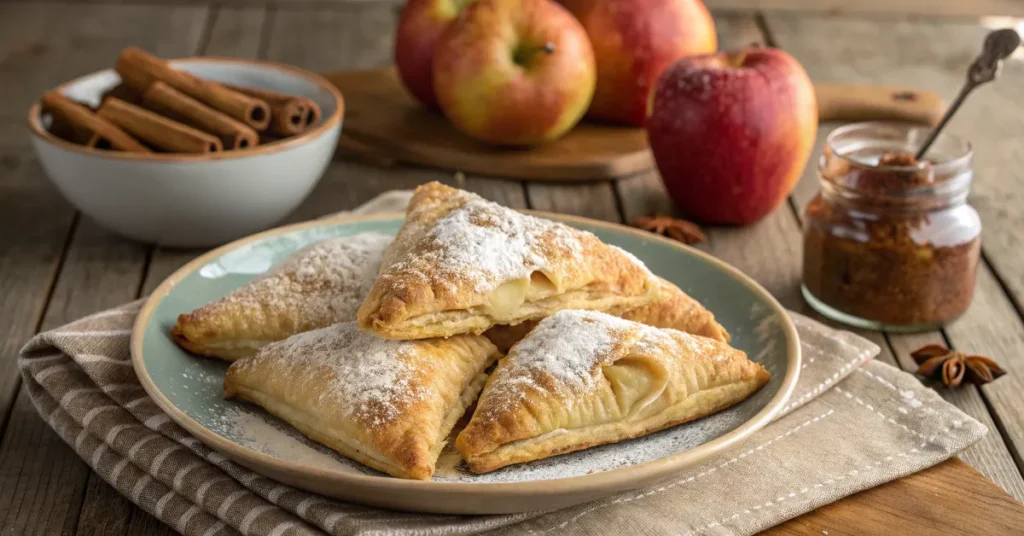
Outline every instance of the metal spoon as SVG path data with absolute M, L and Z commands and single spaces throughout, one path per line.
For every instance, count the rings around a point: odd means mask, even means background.
M 931 145 L 971 91 L 982 84 L 993 81 L 998 76 L 1002 61 L 1013 53 L 1021 43 L 1021 37 L 1012 29 L 1000 29 L 989 33 L 986 37 L 981 54 L 975 59 L 968 70 L 966 80 L 955 99 L 946 112 L 939 123 L 929 134 L 915 156 L 916 160 L 921 160 Z

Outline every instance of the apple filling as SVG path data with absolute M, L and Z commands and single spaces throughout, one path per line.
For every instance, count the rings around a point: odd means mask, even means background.
M 405 329 L 390 330 L 388 337 L 429 337 L 449 331 L 481 333 L 498 324 L 516 325 L 529 320 L 538 320 L 562 309 L 584 309 L 605 311 L 616 307 L 633 308 L 648 304 L 657 296 L 657 285 L 651 285 L 650 291 L 637 296 L 624 296 L 612 293 L 602 284 L 589 285 L 576 289 L 560 292 L 557 283 L 540 271 L 536 271 L 528 278 L 517 279 L 503 283 L 490 293 L 483 304 L 469 308 L 436 312 L 413 317 L 407 320 Z
M 536 302 L 557 293 L 558 289 L 548 276 L 539 271 L 534 271 L 529 278 L 518 279 L 504 283 L 494 290 L 488 297 L 487 303 L 482 307 L 482 311 L 494 320 L 502 322 L 514 319 L 518 316 L 520 309 L 525 302 Z

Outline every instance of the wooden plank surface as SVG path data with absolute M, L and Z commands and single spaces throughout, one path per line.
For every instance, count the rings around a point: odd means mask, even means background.
M 815 81 L 839 80 L 863 83 L 898 83 L 938 90 L 954 91 L 985 32 L 976 24 L 929 21 L 885 21 L 815 16 L 768 15 L 765 23 L 777 45 L 795 55 Z M 959 348 L 991 356 L 1015 372 L 979 390 L 969 385 L 946 399 L 989 426 L 991 433 L 967 451 L 963 457 L 1017 498 L 1024 499 L 1024 481 L 1019 467 L 1024 440 L 1024 383 L 1020 381 L 1024 359 L 1024 328 L 1006 295 L 987 267 L 982 267 L 975 302 L 966 315 L 943 332 L 912 336 L 889 334 L 888 339 L 905 371 L 916 369 L 908 353 L 927 342 L 950 343 Z M 978 162 L 972 202 L 980 211 L 986 228 L 983 247 L 990 258 L 1020 258 L 1019 252 L 1003 252 L 999 240 L 1018 241 L 1024 232 L 1014 226 L 1016 216 L 1005 215 L 1019 201 L 1011 195 L 1024 189 L 1024 173 L 1011 166 L 1014 151 L 1004 156 L 1003 139 L 1011 129 L 1018 129 L 1020 108 L 1004 101 L 1002 118 L 994 111 L 986 112 L 989 95 L 980 91 L 965 104 L 960 114 L 984 113 L 989 122 L 984 128 L 968 117 L 955 119 L 949 129 L 975 143 Z M 792 197 L 799 214 L 818 190 L 816 169 L 811 161 Z M 1004 79 L 985 90 L 996 90 L 999 86 L 1024 81 L 1024 67 L 1012 61 L 1004 70 Z M 820 155 L 825 136 L 836 124 L 821 126 L 814 155 Z M 914 41 L 938 33 L 948 37 L 922 45 Z M 987 408 L 982 394 L 992 392 Z M 1020 276 L 1019 263 L 1010 278 Z M 985 171 L 996 164 L 1000 172 Z M 989 413 L 989 406 L 996 414 L 995 421 Z M 997 164 L 984 163 L 996 159 Z
M 37 5 L 4 5 L 3 23 L 37 29 L 38 34 L 13 33 L 23 41 L 11 43 L 23 52 L 0 63 L 0 83 L 5 89 L 5 100 L 0 106 L 0 121 L 23 123 L 28 104 L 44 90 L 60 82 L 113 64 L 119 49 L 134 43 L 164 55 L 189 55 L 199 44 L 206 7 L 85 5 L 60 7 Z M 0 196 L 0 211 L 5 219 L 30 209 L 34 221 L 4 221 L 0 247 L 17 254 L 0 254 L 0 263 L 15 262 L 32 271 L 32 275 L 0 274 L 0 285 L 9 284 L 16 286 L 10 292 L 0 291 L 6 297 L 30 292 L 34 299 L 45 300 L 48 294 L 32 279 L 53 278 L 54 260 L 40 261 L 36 255 L 23 255 L 32 248 L 66 246 L 64 258 L 41 328 L 50 329 L 90 313 L 136 298 L 145 263 L 146 249 L 109 234 L 85 217 L 73 229 L 69 218 L 74 213 L 48 184 L 34 160 L 15 175 L 24 177 L 24 186 L 47 204 L 31 203 L 24 195 Z M 38 416 L 24 391 L 14 404 L 10 426 L 0 445 L 0 490 L 14 491 L 13 501 L 0 501 L 0 533 L 50 534 L 74 531 L 91 471 Z M 5 393 L 16 384 L 15 348 L 7 349 L 0 355 Z M 6 339 L 11 346 L 23 344 L 30 332 Z M 9 150 L 20 155 L 28 154 L 15 139 Z M 19 183 L 5 178 L 3 189 Z M 37 228 L 50 234 L 50 239 L 38 235 Z M 30 321 L 30 315 L 12 317 Z M 115 501 L 128 502 L 118 496 Z
M 1024 16 L 1024 5 L 1014 0 L 901 0 L 897 1 L 873 0 L 848 1 L 844 0 L 704 0 L 710 8 L 722 10 L 768 10 L 854 14 L 869 14 L 879 16 L 889 16 L 905 14 L 933 17 L 968 17 L 986 15 Z M 401 5 L 405 0 L 230 0 L 231 4 L 261 7 L 269 5 L 290 7 L 311 5 L 328 7 L 335 5 L 369 2 L 397 5 Z M 169 3 L 206 5 L 210 0 L 133 0 L 139 3 Z M 65 0 L 70 3 L 108 3 L 112 0 Z M 6 0 L 10 2 L 30 2 L 39 0 Z M 127 3 L 132 0 L 114 0 L 120 3 Z
M 859 536 L 871 534 L 882 534 L 906 536 L 955 536 L 970 534 L 1001 536 L 1019 535 L 1024 524 L 1024 506 L 997 486 L 982 477 L 973 469 L 956 458 L 909 476 L 856 494 L 845 500 L 827 505 L 761 533 L 766 536 Z M 950 506 L 955 504 L 957 512 L 950 512 Z
M 1024 16 L 1024 4 L 1014 0 L 861 0 L 854 1 L 843 0 L 704 0 L 711 9 L 816 12 L 847 15 L 868 14 L 879 16 L 921 15 L 928 17 L 972 17 L 984 15 Z
M 82 5 L 70 10 L 20 3 L 0 3 L 0 88 L 9 80 L 46 85 L 68 77 L 59 70 L 73 66 L 88 72 L 94 51 L 120 49 L 120 35 L 166 55 L 188 54 L 193 49 L 174 51 L 184 41 L 212 55 L 260 56 L 322 70 L 369 67 L 390 63 L 395 3 L 341 5 L 280 3 L 267 13 L 261 8 L 218 7 L 207 13 L 204 5 L 173 5 Z M 0 254 L 17 248 L 19 261 L 0 255 L 0 305 L 31 313 L 16 318 L 0 313 L 0 332 L 9 331 L 0 360 L 0 368 L 43 318 L 47 327 L 149 291 L 174 269 L 199 252 L 156 250 L 147 266 L 146 249 L 115 239 L 85 220 L 73 229 L 73 212 L 40 177 L 38 167 L 16 147 L 25 147 L 22 139 L 11 134 L 21 121 L 17 98 L 0 108 L 0 194 L 15 193 L 17 204 L 0 195 L 0 224 L 17 224 L 0 227 Z M 166 527 L 126 501 L 94 475 L 87 482 L 88 470 L 42 423 L 22 393 L 0 445 L 0 533 L 52 534 L 57 532 L 104 535 L 171 533 Z M 574 213 L 614 221 L 671 209 L 655 173 L 636 177 L 615 185 L 533 185 L 406 166 L 383 167 L 339 160 L 333 164 L 314 194 L 289 220 L 296 221 L 359 205 L 385 189 L 408 188 L 433 179 L 463 187 L 510 206 Z M 925 519 L 947 519 L 935 497 L 951 497 L 967 488 L 983 503 L 965 502 L 964 507 L 1002 508 L 1005 500 L 953 461 L 944 465 L 812 513 L 779 527 L 779 534 L 864 533 L 881 521 L 910 535 Z M 746 229 L 713 229 L 707 249 L 737 265 L 771 289 L 788 307 L 804 308 L 797 292 L 800 245 L 799 220 L 786 205 L 760 225 Z M 1010 302 L 1000 297 L 998 281 L 982 279 L 987 295 L 960 332 L 950 329 L 951 338 L 985 337 L 992 351 L 1010 351 L 1022 340 L 1011 335 L 1020 322 Z M 761 39 L 752 15 L 716 16 L 726 47 Z M 1004 474 L 1009 454 L 1003 443 L 1003 453 L 987 448 L 970 460 L 985 469 Z M 977 392 L 954 402 L 971 411 L 984 411 L 984 401 Z M 106 34 L 99 29 L 124 25 L 107 20 L 115 15 L 143 25 Z M 985 395 L 1004 405 L 1015 401 L 1014 394 L 997 390 Z M 27 240 L 17 222 L 31 222 L 34 253 L 25 249 Z M 1018 522 L 1000 509 L 990 533 L 998 534 L 999 522 Z M 917 507 L 907 513 L 888 508 L 899 499 Z M 902 359 L 914 338 L 893 344 Z M 74 53 L 75 63 L 53 60 L 54 49 L 64 57 Z M 50 34 L 81 20 L 81 27 Z M 50 309 L 44 306 L 51 285 L 53 297 Z M 53 278 L 65 254 L 67 258 L 55 283 Z M 157 22 L 169 26 L 164 34 L 154 28 Z M 18 94 L 33 99 L 39 90 Z M 999 482 L 1013 492 L 1013 481 Z M 0 376 L 1 386 L 15 375 Z M 1005 418 L 1024 418 L 1017 412 Z

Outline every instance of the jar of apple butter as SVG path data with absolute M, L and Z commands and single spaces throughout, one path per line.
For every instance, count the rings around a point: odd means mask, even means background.
M 980 253 L 981 223 L 977 213 L 966 201 L 973 176 L 971 146 L 949 135 L 940 135 L 920 163 L 913 156 L 929 129 L 894 123 L 858 123 L 839 128 L 828 136 L 825 149 L 818 163 L 821 191 L 806 208 L 802 294 L 812 307 L 826 317 L 858 327 L 906 332 L 932 329 L 960 316 L 968 307 L 972 299 Z

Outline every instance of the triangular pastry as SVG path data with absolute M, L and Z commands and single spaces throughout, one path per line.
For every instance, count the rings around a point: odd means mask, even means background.
M 658 328 L 669 328 L 726 342 L 730 341 L 729 332 L 715 320 L 714 315 L 697 301 L 673 284 L 659 277 L 658 293 L 654 302 L 637 308 L 627 309 L 618 307 L 605 311 L 609 314 Z M 528 321 L 515 326 L 501 325 L 495 326 L 484 333 L 502 352 L 506 352 L 536 326 L 537 321 Z
M 258 404 L 311 438 L 356 461 L 396 477 L 418 479 L 430 479 L 439 454 L 451 430 L 480 392 L 486 379 L 485 371 L 500 355 L 494 346 L 482 336 L 470 335 L 419 341 L 393 341 L 379 338 L 358 329 L 354 321 L 295 335 L 285 340 L 265 346 L 252 357 L 232 363 L 225 380 L 225 396 L 238 398 Z
M 527 320 L 540 319 L 562 309 L 606 310 L 617 307 L 638 307 L 652 301 L 657 296 L 657 280 L 645 266 L 629 253 L 600 241 L 595 235 L 562 224 L 523 214 L 488 201 L 474 194 L 434 183 L 417 187 L 409 206 L 405 223 L 385 253 L 380 275 L 358 313 L 359 326 L 391 339 L 413 339 L 483 332 L 495 324 L 515 325 Z
M 644 435 L 708 415 L 742 401 L 768 382 L 770 375 L 762 366 L 747 359 L 744 353 L 718 341 L 673 330 L 655 328 L 593 311 L 561 311 L 543 320 L 501 360 L 487 382 L 469 424 L 457 437 L 456 446 L 473 472 L 483 473 L 507 466 Z
M 179 345 L 194 353 L 232 361 L 252 354 L 263 345 L 286 338 L 297 333 L 328 326 L 339 322 L 354 321 L 359 306 L 373 284 L 384 250 L 393 238 L 380 233 L 368 232 L 351 236 L 328 239 L 301 248 L 268 272 L 225 296 L 190 313 L 180 315 L 171 335 Z

